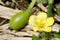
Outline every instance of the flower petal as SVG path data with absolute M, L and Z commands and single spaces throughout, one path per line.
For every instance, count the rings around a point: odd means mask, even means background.
M 44 12 L 39 12 L 37 16 L 36 22 L 37 26 L 42 27 L 45 23 L 46 18 L 47 20 L 47 14 Z
M 31 15 L 29 19 L 29 23 L 30 25 L 34 25 L 36 17 L 35 15 Z
M 44 12 L 39 12 L 37 16 L 38 19 L 42 19 L 43 20 L 47 18 L 47 14 Z
M 54 21 L 53 17 L 51 17 L 47 18 L 47 14 L 44 12 L 39 12 L 37 16 L 35 15 L 31 15 L 29 19 L 29 24 L 34 26 L 33 29 L 35 31 L 40 31 L 51 32 L 52 28 L 52 27 L 49 26 L 53 25 Z
M 54 18 L 52 17 L 48 18 L 47 19 L 45 25 L 45 26 L 49 26 L 53 25 L 54 21 Z
M 35 31 L 35 32 L 39 30 L 38 27 L 33 27 L 33 31 Z
M 52 31 L 52 27 L 45 27 L 44 26 L 43 31 L 47 32 L 51 32 Z

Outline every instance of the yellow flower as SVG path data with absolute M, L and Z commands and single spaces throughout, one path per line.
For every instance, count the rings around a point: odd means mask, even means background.
M 29 24 L 34 26 L 33 29 L 35 31 L 40 31 L 51 32 L 52 28 L 51 26 L 53 25 L 54 21 L 53 17 L 47 17 L 47 14 L 44 12 L 40 12 L 36 15 L 31 15 L 29 19 Z

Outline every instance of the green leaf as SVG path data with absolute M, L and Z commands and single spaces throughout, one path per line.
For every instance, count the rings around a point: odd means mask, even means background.
M 48 1 L 46 0 L 37 0 L 37 3 L 42 2 L 44 3 Z
M 43 35 L 41 40 L 45 40 L 49 39 L 50 40 L 51 36 L 49 32 L 43 32 Z
M 32 36 L 32 40 L 39 40 L 39 38 L 37 36 L 33 35 Z
M 60 38 L 60 33 L 54 33 L 54 37 Z
M 40 40 L 46 40 L 46 37 L 44 37 Z

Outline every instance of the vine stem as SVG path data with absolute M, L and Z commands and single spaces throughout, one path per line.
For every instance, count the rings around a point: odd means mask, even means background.
M 60 7 L 58 8 L 57 9 L 57 15 L 60 16 Z
M 48 12 L 48 17 L 52 16 L 52 9 L 54 0 L 49 0 L 48 5 L 48 9 L 47 14 Z
M 36 0 L 32 0 L 32 1 L 27 9 L 28 12 L 30 13 L 32 9 L 35 4 Z

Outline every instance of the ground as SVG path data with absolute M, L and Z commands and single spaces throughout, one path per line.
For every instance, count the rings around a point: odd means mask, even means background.
M 0 40 L 32 40 L 32 36 L 33 34 L 37 36 L 41 35 L 37 32 L 35 32 L 32 30 L 32 26 L 30 25 L 26 25 L 25 28 L 22 29 L 18 31 L 14 30 L 11 29 L 9 23 L 10 18 L 16 13 L 23 10 L 27 9 L 28 5 L 30 4 L 31 0 L 1 0 L 3 1 L 0 0 Z M 46 2 L 45 4 L 43 3 L 39 3 L 35 4 L 35 5 L 32 10 L 32 14 L 36 15 L 38 12 L 42 11 L 47 12 L 47 10 L 48 6 Z M 53 26 L 53 31 L 60 31 L 57 29 L 60 29 L 59 25 L 60 27 L 60 17 L 56 15 L 54 17 L 56 21 L 54 25 Z M 56 5 L 59 5 L 57 4 L 55 5 L 54 3 L 53 13 L 56 13 L 56 8 L 60 7 Z M 51 40 L 60 40 L 59 38 L 54 38 Z M 56 29 L 55 30 L 55 28 L 56 28 Z

